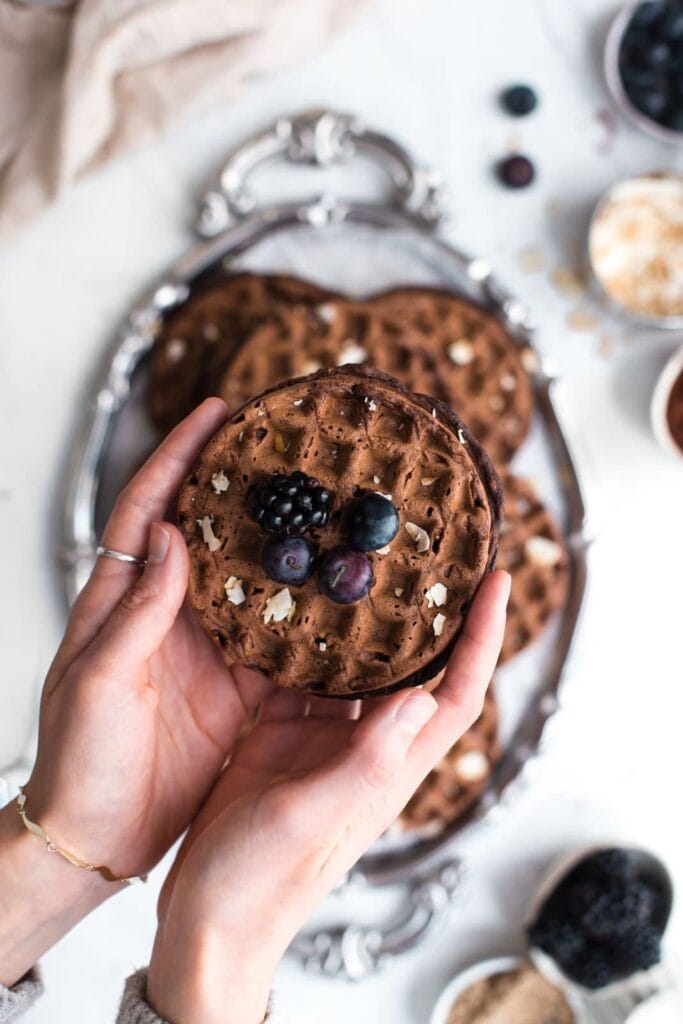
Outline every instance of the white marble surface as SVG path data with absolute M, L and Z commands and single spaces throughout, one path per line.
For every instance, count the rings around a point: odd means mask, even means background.
M 580 644 L 567 690 L 567 709 L 549 734 L 548 751 L 521 799 L 471 843 L 470 881 L 447 925 L 418 952 L 405 957 L 381 977 L 356 986 L 312 979 L 288 963 L 279 978 L 279 1002 L 284 1020 L 306 1024 L 349 1020 L 420 1024 L 450 973 L 475 957 L 520 950 L 523 912 L 537 877 L 552 854 L 589 836 L 628 835 L 663 851 L 683 885 L 683 840 L 680 829 L 681 667 L 683 473 L 655 447 L 646 412 L 656 373 L 677 341 L 671 335 L 624 332 L 616 321 L 584 334 L 569 329 L 566 317 L 576 303 L 553 287 L 548 271 L 531 274 L 520 268 L 520 250 L 541 245 L 549 268 L 567 265 L 583 244 L 587 213 L 603 188 L 620 175 L 666 166 L 683 169 L 683 153 L 651 142 L 621 123 L 608 155 L 597 113 L 608 104 L 599 70 L 600 46 L 614 3 L 603 0 L 421 0 L 382 0 L 372 14 L 303 66 L 255 86 L 239 103 L 184 126 L 163 142 L 116 164 L 66 197 L 0 255 L 0 428 L 0 532 L 2 536 L 0 762 L 6 763 L 22 752 L 39 687 L 64 621 L 52 557 L 60 513 L 58 495 L 74 421 L 99 354 L 133 296 L 187 246 L 195 192 L 224 150 L 278 113 L 322 103 L 361 112 L 370 122 L 399 137 L 445 172 L 453 215 L 447 235 L 490 259 L 508 284 L 533 306 L 541 322 L 540 344 L 565 380 L 565 416 L 592 479 L 598 539 L 593 549 L 591 589 Z M 148 958 L 159 870 L 148 888 L 128 891 L 99 911 L 44 960 L 49 994 L 26 1018 L 28 1024 L 110 1021 L 123 976 Z M 524 194 L 508 194 L 491 179 L 490 162 L 517 138 L 539 163 L 540 182 Z M 539 113 L 520 123 L 504 118 L 493 101 L 498 87 L 518 78 L 537 83 L 543 100 Z M 367 894 L 353 901 L 370 917 L 387 904 L 387 894 Z M 671 926 L 671 941 L 683 949 L 681 913 Z M 331 903 L 332 916 L 348 912 L 344 898 Z M 598 339 L 606 333 L 615 343 L 608 355 Z

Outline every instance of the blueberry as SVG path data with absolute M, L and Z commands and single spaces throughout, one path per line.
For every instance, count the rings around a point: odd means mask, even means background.
M 657 121 L 665 114 L 669 101 L 669 90 L 665 83 L 649 87 L 641 87 L 627 86 L 627 93 L 631 101 L 636 108 L 648 117 Z
M 504 90 L 501 95 L 501 103 L 506 112 L 513 116 L 519 117 L 528 115 L 538 106 L 538 97 L 536 93 L 530 86 L 522 84 L 518 84 L 509 87 Z
M 672 50 L 670 45 L 666 41 L 651 44 L 642 54 L 644 65 L 654 70 L 666 69 L 669 65 L 672 59 Z
M 353 549 L 338 547 L 321 556 L 318 567 L 318 579 L 321 592 L 332 601 L 342 604 L 354 603 L 366 596 L 374 582 L 372 566 L 366 554 Z
M 262 565 L 269 578 L 279 583 L 296 586 L 304 583 L 312 572 L 314 560 L 314 551 L 311 545 L 304 539 L 300 537 L 288 537 L 284 538 L 272 537 L 264 545 L 261 558 Z
M 516 154 L 503 160 L 497 166 L 498 175 L 503 184 L 511 188 L 518 189 L 524 188 L 530 185 L 533 181 L 535 177 L 535 169 L 533 164 L 529 158 L 520 154 Z
M 641 29 L 649 29 L 655 26 L 660 19 L 667 13 L 668 4 L 668 0 L 649 0 L 640 5 L 634 14 L 630 24 L 635 27 Z
M 347 515 L 348 540 L 353 547 L 363 551 L 376 550 L 385 546 L 395 537 L 399 527 L 399 518 L 396 508 L 388 498 L 373 492 L 368 492 L 357 498 L 350 504 Z
M 683 133 L 683 109 L 679 107 L 668 111 L 663 121 L 665 125 L 675 131 Z
M 683 40 L 683 9 L 680 5 L 671 8 L 664 18 L 660 27 L 660 31 L 661 37 L 671 43 L 677 43 Z

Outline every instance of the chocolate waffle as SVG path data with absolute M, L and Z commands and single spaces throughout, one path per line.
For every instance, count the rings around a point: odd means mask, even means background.
M 503 477 L 505 508 L 497 567 L 508 571 L 513 579 L 508 607 L 505 635 L 500 658 L 501 663 L 506 661 L 535 641 L 544 631 L 554 613 L 564 605 L 567 599 L 570 575 L 570 559 L 562 533 L 554 518 L 539 498 L 530 482 L 507 473 Z
M 306 303 L 314 304 L 323 301 L 331 294 L 312 284 L 282 275 L 260 275 L 242 273 L 214 282 L 192 294 L 189 300 L 171 312 L 164 322 L 152 352 L 149 402 L 154 422 L 164 431 L 169 430 L 205 398 L 214 393 L 233 348 L 241 343 L 250 331 L 266 319 L 275 324 L 286 322 L 287 310 Z
M 531 369 L 534 351 L 520 347 L 491 313 L 452 293 L 428 289 L 404 288 L 361 302 L 340 299 L 291 307 L 278 320 L 265 319 L 232 350 L 217 390 L 231 409 L 273 384 L 319 369 L 352 363 L 371 365 L 397 378 L 411 390 L 438 398 L 457 410 L 497 465 L 507 463 L 526 437 L 533 409 L 533 391 L 526 365 Z
M 402 812 L 398 824 L 403 832 L 419 830 L 430 836 L 438 834 L 448 826 L 465 818 L 472 809 L 487 786 L 501 754 L 498 738 L 498 710 L 493 687 L 489 687 L 480 717 L 441 760 L 421 784 Z
M 461 630 L 467 609 L 482 579 L 495 560 L 501 504 L 500 483 L 488 458 L 448 405 L 409 392 L 392 378 L 366 367 L 347 367 L 295 380 L 266 392 L 241 407 L 210 442 L 179 496 L 178 517 L 190 554 L 189 598 L 205 628 L 222 649 L 226 664 L 242 663 L 265 672 L 279 685 L 329 695 L 354 697 L 423 683 L 441 671 Z M 268 578 L 260 563 L 265 534 L 249 515 L 249 493 L 276 473 L 290 474 L 297 469 L 316 479 L 333 494 L 330 517 L 325 527 L 310 530 L 308 537 L 321 554 L 345 542 L 344 514 L 350 500 L 365 489 L 389 494 L 399 514 L 399 531 L 386 550 L 369 552 L 375 582 L 368 595 L 354 604 L 338 605 L 321 594 L 315 573 L 301 586 L 286 588 Z

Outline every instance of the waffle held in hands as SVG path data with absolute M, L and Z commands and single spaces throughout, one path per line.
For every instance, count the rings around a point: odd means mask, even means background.
M 276 387 L 245 403 L 208 444 L 179 495 L 178 515 L 191 557 L 189 598 L 206 630 L 221 648 L 227 664 L 240 663 L 267 673 L 278 685 L 334 696 L 356 697 L 424 683 L 444 667 L 481 580 L 492 567 L 497 549 L 501 506 L 501 485 L 487 456 L 448 405 L 410 392 L 395 380 L 375 370 L 352 366 L 317 373 Z

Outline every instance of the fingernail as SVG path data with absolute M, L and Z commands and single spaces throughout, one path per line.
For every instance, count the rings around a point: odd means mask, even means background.
M 433 697 L 423 692 L 419 691 L 410 694 L 399 706 L 395 714 L 395 720 L 415 736 L 433 716 L 437 709 L 437 704 Z
M 158 564 L 163 562 L 165 558 L 169 547 L 170 537 L 168 532 L 158 523 L 153 523 L 150 529 L 148 549 L 148 562 Z

